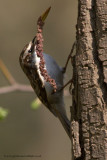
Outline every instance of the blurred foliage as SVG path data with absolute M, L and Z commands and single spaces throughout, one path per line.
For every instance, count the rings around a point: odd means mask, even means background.
M 6 118 L 8 114 L 8 110 L 3 108 L 4 107 L 0 107 L 0 120 L 2 120 Z
M 31 107 L 34 111 L 35 110 L 39 108 L 41 104 L 41 102 L 37 97 L 33 102 L 32 100 Z

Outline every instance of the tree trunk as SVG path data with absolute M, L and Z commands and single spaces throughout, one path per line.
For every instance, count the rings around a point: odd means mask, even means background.
M 73 103 L 71 109 L 71 125 L 72 143 L 73 147 L 72 151 L 73 159 L 78 160 L 107 160 L 107 0 L 79 0 L 78 9 L 77 31 L 76 44 L 76 54 L 73 59 L 73 78 L 74 88 L 72 91 Z

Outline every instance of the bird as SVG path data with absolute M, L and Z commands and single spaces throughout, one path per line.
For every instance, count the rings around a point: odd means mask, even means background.
M 68 136 L 71 137 L 70 132 L 70 122 L 67 116 L 65 108 L 64 100 L 64 96 L 63 89 L 62 89 L 64 85 L 64 75 L 65 71 L 64 68 L 60 67 L 53 58 L 52 56 L 43 52 L 43 40 L 42 33 L 44 22 L 51 8 L 50 6 L 38 19 L 37 24 L 37 32 L 36 37 L 35 35 L 32 41 L 31 41 L 26 45 L 25 46 L 21 53 L 19 57 L 19 61 L 22 69 L 28 78 L 33 89 L 37 96 L 40 100 L 49 110 L 55 117 L 58 117 Z

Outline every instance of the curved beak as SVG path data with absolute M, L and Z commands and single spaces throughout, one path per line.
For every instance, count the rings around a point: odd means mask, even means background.
M 51 7 L 51 5 L 40 17 L 42 21 L 43 22 L 44 22 L 48 15 L 50 11 Z

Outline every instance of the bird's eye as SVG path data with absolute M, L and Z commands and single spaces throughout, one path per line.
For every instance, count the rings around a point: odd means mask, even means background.
M 32 51 L 32 49 L 28 50 L 29 53 L 33 52 Z

